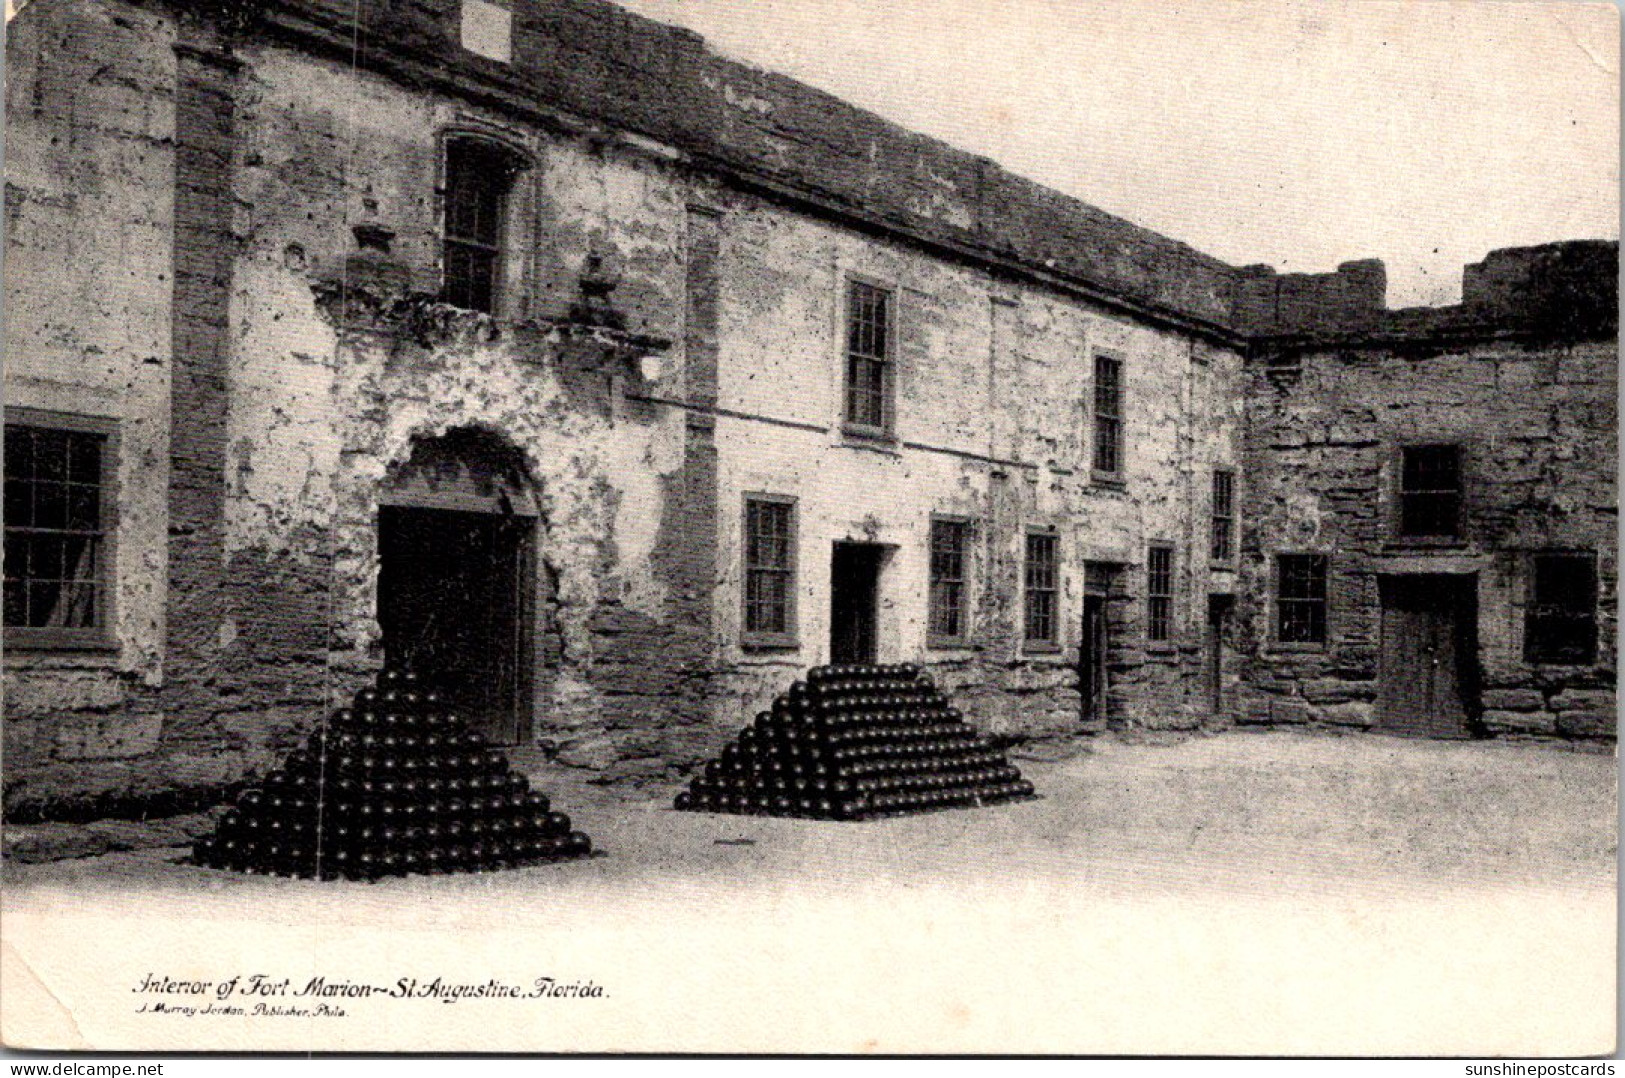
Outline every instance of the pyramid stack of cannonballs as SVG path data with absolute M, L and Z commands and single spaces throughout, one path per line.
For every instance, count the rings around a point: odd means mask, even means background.
M 244 791 L 213 833 L 194 844 L 194 862 L 220 869 L 311 878 L 372 880 L 391 875 L 492 870 L 589 854 L 592 843 L 564 814 L 552 811 L 547 796 L 529 789 L 527 777 L 512 771 L 506 757 L 446 707 L 438 692 L 422 685 L 411 672 L 385 671 L 374 685 L 356 693 L 353 708 L 340 709 L 258 787 Z
M 805 681 L 797 681 L 731 743 L 676 799 L 675 808 L 682 810 L 850 820 L 943 808 L 976 806 L 1033 795 L 1033 787 L 990 741 L 972 728 L 926 676 L 912 665 L 839 665 L 813 668 Z

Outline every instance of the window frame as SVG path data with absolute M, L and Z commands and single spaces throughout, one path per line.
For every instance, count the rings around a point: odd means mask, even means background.
M 1048 653 L 1060 651 L 1062 646 L 1061 596 L 1062 592 L 1060 536 L 1053 525 L 1029 524 L 1023 531 L 1021 626 L 1022 650 L 1028 653 Z M 1035 539 L 1047 540 L 1051 551 L 1051 582 L 1049 587 L 1034 589 L 1033 584 L 1033 551 Z M 1049 595 L 1051 600 L 1049 613 L 1050 631 L 1048 636 L 1036 637 L 1031 634 L 1033 619 L 1033 600 L 1036 595 Z
M 860 274 L 848 273 L 843 276 L 843 291 L 839 324 L 840 396 L 839 404 L 840 428 L 844 435 L 867 441 L 892 442 L 896 440 L 896 406 L 898 371 L 900 289 L 891 283 Z M 862 289 L 877 293 L 885 298 L 884 355 L 877 357 L 854 352 L 852 342 L 858 295 Z M 878 426 L 853 418 L 853 363 L 860 359 L 866 362 L 878 362 L 880 369 L 879 401 L 882 421 Z
M 933 513 L 930 517 L 926 548 L 927 560 L 927 648 L 960 648 L 968 646 L 970 635 L 971 605 L 971 546 L 975 530 L 972 518 L 963 516 Z M 957 527 L 960 531 L 959 566 L 960 575 L 957 581 L 939 581 L 936 572 L 936 539 L 938 526 Z M 954 634 L 946 634 L 938 631 L 938 584 L 956 582 L 959 588 L 958 609 L 958 631 Z
M 1313 551 L 1276 552 L 1274 557 L 1271 599 L 1274 608 L 1271 629 L 1271 640 L 1273 644 L 1286 647 L 1325 647 L 1331 640 L 1331 612 L 1330 593 L 1331 559 L 1329 554 Z M 1287 559 L 1304 559 L 1318 568 L 1319 596 L 1284 596 L 1284 587 L 1288 578 Z M 1311 609 L 1319 607 L 1318 636 L 1286 638 L 1283 631 L 1286 623 L 1284 612 L 1288 609 L 1296 609 L 1301 606 Z M 1316 620 L 1312 615 L 1309 622 L 1312 629 L 1316 624 Z
M 99 471 L 97 565 L 95 579 L 98 618 L 95 625 L 83 628 L 59 627 L 0 626 L 4 647 L 20 651 L 111 652 L 118 650 L 117 634 L 118 480 L 120 425 L 115 418 L 8 405 L 4 410 L 4 424 L 99 435 L 103 438 Z M 5 532 L 13 530 L 8 522 Z
M 1127 467 L 1126 454 L 1126 364 L 1122 357 L 1112 352 L 1096 351 L 1092 356 L 1090 389 L 1091 397 L 1090 467 L 1092 483 L 1100 486 L 1119 487 L 1125 484 Z M 1102 390 L 1104 364 L 1114 368 L 1114 411 L 1104 413 Z M 1103 425 L 1108 422 L 1115 425 L 1110 441 L 1115 468 L 1109 469 L 1101 467 L 1102 446 L 1107 442 L 1102 436 Z
M 1527 586 L 1523 623 L 1524 640 L 1523 655 L 1525 662 L 1534 666 L 1563 666 L 1572 667 L 1595 666 L 1601 651 L 1599 641 L 1600 587 L 1599 566 L 1600 560 L 1595 551 L 1575 550 L 1543 550 L 1531 552 L 1526 558 Z M 1542 616 L 1538 611 L 1539 562 L 1544 560 L 1567 560 L 1587 563 L 1590 573 L 1590 603 L 1584 619 L 1591 625 L 1583 658 L 1556 657 L 1537 642 L 1536 621 Z
M 1172 541 L 1156 540 L 1147 543 L 1145 569 L 1145 639 L 1150 645 L 1173 645 L 1177 634 L 1177 547 Z M 1154 567 L 1154 555 L 1165 553 L 1168 559 L 1165 591 L 1156 591 L 1157 574 Z M 1161 636 L 1158 632 L 1158 603 L 1167 603 L 1162 610 Z
M 442 130 L 439 137 L 437 200 L 438 209 L 437 250 L 439 286 L 436 294 L 439 302 L 503 319 L 524 306 L 517 295 L 526 271 L 523 260 L 524 238 L 514 235 L 516 221 L 521 220 L 521 177 L 532 169 L 533 155 L 505 134 L 478 127 L 458 126 Z M 454 173 L 453 156 L 462 146 L 470 146 L 489 157 L 489 167 L 500 175 L 491 183 L 499 187 L 495 217 L 495 244 L 451 234 Z M 468 249 L 481 248 L 491 259 L 490 309 L 457 305 L 451 297 L 450 253 L 453 247 Z
M 1237 540 L 1236 483 L 1236 472 L 1234 468 L 1215 468 L 1212 472 L 1210 496 L 1210 560 L 1216 566 L 1231 566 L 1235 563 Z M 1226 489 L 1225 512 L 1220 513 L 1220 495 L 1221 479 Z M 1223 550 L 1219 547 L 1222 538 Z
M 1395 455 L 1394 501 L 1392 515 L 1392 533 L 1398 542 L 1410 545 L 1459 545 L 1465 540 L 1465 490 L 1466 452 L 1461 443 L 1412 443 L 1397 447 Z M 1420 489 L 1413 491 L 1407 488 L 1407 465 L 1414 452 L 1448 450 L 1455 454 L 1455 488 Z M 1454 509 L 1451 532 L 1410 532 L 1407 527 L 1407 506 L 1418 497 L 1437 497 L 1454 496 Z
M 799 575 L 798 501 L 794 496 L 752 490 L 743 495 L 741 513 L 740 643 L 743 648 L 757 650 L 799 648 L 796 594 Z M 750 582 L 752 573 L 769 567 L 752 566 L 751 557 L 751 508 L 754 503 L 785 507 L 787 516 L 787 538 L 786 563 L 783 568 L 771 570 L 785 573 L 786 579 L 784 597 L 784 630 L 779 632 L 750 629 Z

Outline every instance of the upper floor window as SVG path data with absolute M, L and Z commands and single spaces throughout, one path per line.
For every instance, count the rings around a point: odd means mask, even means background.
M 1408 447 L 1402 450 L 1399 534 L 1406 537 L 1429 538 L 1444 538 L 1457 536 L 1460 530 L 1461 486 L 1460 449 L 1454 445 Z
M 1166 642 L 1172 639 L 1174 580 L 1173 573 L 1173 546 L 1159 544 L 1148 547 L 1147 568 L 1147 639 L 1153 642 Z
M 1093 470 L 1097 478 L 1109 480 L 1120 478 L 1123 470 L 1123 374 L 1121 361 L 1110 356 L 1096 355 L 1094 361 L 1094 441 Z
M 1031 532 L 1026 535 L 1024 606 L 1024 639 L 1028 646 L 1052 646 L 1058 644 L 1058 582 L 1057 537 L 1049 532 Z
M 745 503 L 744 540 L 744 642 L 748 645 L 793 645 L 795 636 L 794 601 L 795 575 L 795 504 L 792 498 L 774 495 L 747 495 Z
M 967 521 L 951 519 L 933 519 L 931 523 L 929 579 L 929 639 L 934 644 L 951 644 L 963 642 L 967 635 L 966 584 L 970 525 Z
M 1234 473 L 1227 470 L 1216 470 L 1212 477 L 1211 523 L 1211 559 L 1215 562 L 1229 562 L 1234 554 L 1235 516 L 1234 495 Z
M 442 301 L 462 308 L 496 314 L 504 269 L 504 237 L 506 209 L 515 176 L 522 166 L 522 159 L 513 151 L 493 141 L 476 137 L 454 137 L 446 140 L 445 171 Z
M 1595 661 L 1597 632 L 1596 619 L 1597 592 L 1596 557 L 1588 553 L 1538 554 L 1531 559 L 1531 594 L 1526 613 L 1525 640 L 1526 659 L 1533 663 L 1562 664 L 1589 664 Z
M 1277 559 L 1276 596 L 1277 640 L 1284 643 L 1325 643 L 1327 635 L 1327 556 L 1318 554 L 1280 554 Z
M 108 421 L 18 409 L 7 414 L 4 453 L 4 621 L 6 645 L 16 647 L 98 648 L 109 645 L 111 544 L 115 521 L 115 504 L 111 494 L 113 459 L 113 425 Z
M 891 433 L 893 416 L 892 397 L 894 382 L 893 359 L 893 294 L 889 290 L 854 280 L 849 284 L 847 314 L 846 381 L 845 418 L 847 425 L 865 433 L 886 435 Z

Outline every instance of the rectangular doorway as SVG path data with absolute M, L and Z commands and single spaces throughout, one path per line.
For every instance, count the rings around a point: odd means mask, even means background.
M 1379 579 L 1382 616 L 1376 727 L 1385 732 L 1409 736 L 1464 738 L 1473 734 L 1469 708 L 1476 682 L 1476 637 L 1477 623 L 1476 576 L 1464 574 L 1389 575 Z
M 1204 686 L 1207 706 L 1210 714 L 1215 717 L 1225 716 L 1227 709 L 1225 682 L 1227 675 L 1226 651 L 1232 645 L 1231 621 L 1236 597 L 1229 594 L 1209 594 L 1204 646 Z
M 1107 721 L 1107 711 L 1110 598 L 1117 565 L 1103 562 L 1085 562 L 1085 589 L 1079 651 L 1079 686 L 1082 722 L 1087 726 L 1098 727 Z
M 877 659 L 879 577 L 885 549 L 880 543 L 835 542 L 833 549 L 831 575 L 830 657 L 833 664 L 874 663 Z
M 385 505 L 379 509 L 379 616 L 387 664 L 413 670 L 442 691 L 460 714 L 495 744 L 512 745 L 528 739 L 531 714 L 531 573 L 535 520 L 527 517 Z

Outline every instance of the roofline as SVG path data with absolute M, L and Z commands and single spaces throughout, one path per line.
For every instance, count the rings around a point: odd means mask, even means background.
M 1130 315 L 1160 328 L 1185 332 L 1215 344 L 1240 350 L 1249 338 L 1227 323 L 1188 313 L 1156 301 L 1130 296 L 1088 278 L 1034 265 L 969 240 L 941 236 L 843 204 L 819 192 L 685 146 L 676 148 L 689 165 L 721 178 L 735 188 L 875 234 L 911 242 L 938 256 L 983 267 L 998 277 L 1026 281 Z M 407 85 L 427 85 L 493 106 L 557 132 L 574 134 L 625 131 L 667 146 L 670 142 L 660 134 L 617 121 L 611 124 L 546 103 L 493 79 L 451 68 L 407 45 L 363 51 L 357 65 Z M 350 38 L 321 22 L 304 17 L 279 5 L 266 5 L 258 24 L 287 40 L 348 61 L 358 60 Z M 1182 243 L 1181 247 L 1220 266 L 1226 264 Z

